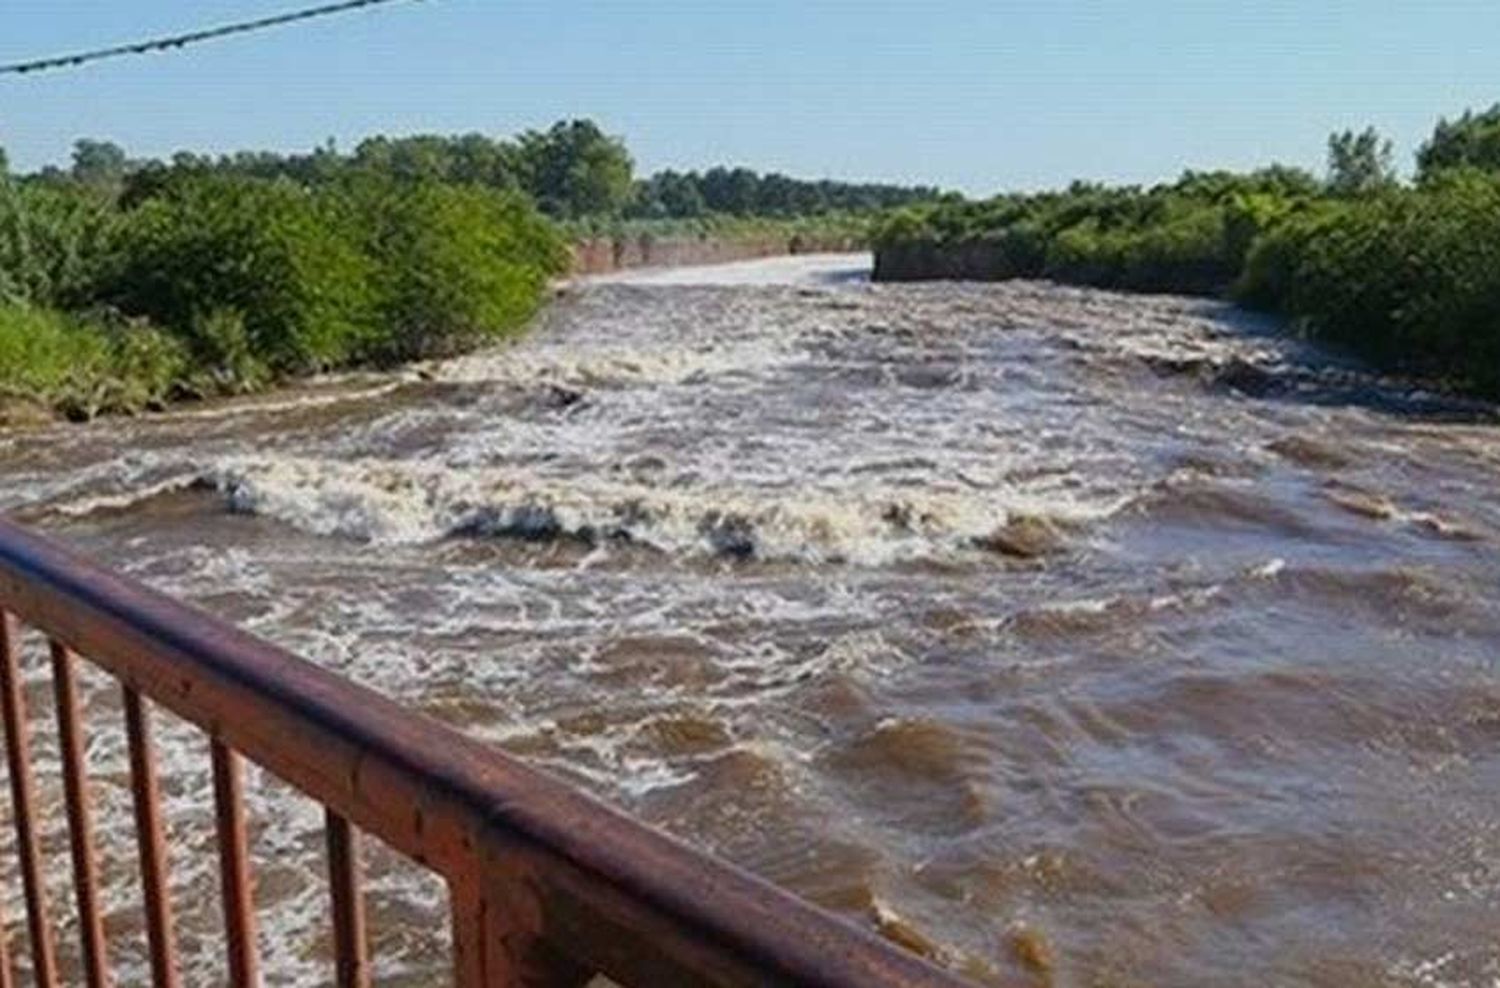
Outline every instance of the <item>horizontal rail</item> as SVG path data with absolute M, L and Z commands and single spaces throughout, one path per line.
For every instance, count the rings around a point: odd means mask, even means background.
M 329 811 L 444 876 L 452 894 L 461 985 L 580 984 L 596 971 L 626 985 L 731 985 L 795 984 L 836 988 L 954 988 L 954 976 L 723 861 L 635 821 L 559 780 L 192 607 L 96 566 L 58 543 L 0 518 L 0 606 L 117 677 L 127 686 L 204 729 L 218 745 L 251 759 L 326 806 Z

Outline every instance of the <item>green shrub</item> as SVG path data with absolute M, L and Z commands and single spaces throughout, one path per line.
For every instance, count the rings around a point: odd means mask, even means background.
M 288 182 L 203 175 L 178 181 L 128 214 L 120 234 L 118 260 L 105 294 L 126 313 L 143 316 L 179 335 L 197 358 L 221 365 L 225 343 L 206 328 L 219 327 L 214 312 L 240 312 L 251 351 L 273 374 L 303 373 L 335 367 L 356 358 L 376 337 L 371 261 L 360 250 L 342 215 L 321 197 Z
M 1175 184 L 1143 190 L 1076 183 L 1065 191 L 911 208 L 889 216 L 875 228 L 878 277 L 1044 278 L 1121 289 L 1231 295 L 1243 304 L 1284 314 L 1308 337 L 1348 348 L 1382 366 L 1443 379 L 1460 388 L 1500 395 L 1500 175 L 1461 163 L 1429 172 L 1417 189 L 1380 186 L 1359 197 L 1329 197 L 1303 172 L 1275 167 L 1244 175 L 1190 172 Z
M 180 343 L 153 328 L 137 325 L 110 326 L 46 309 L 13 304 L 0 306 L 0 396 L 33 400 L 57 409 L 74 418 L 90 418 L 102 412 L 134 412 L 161 405 L 175 390 L 187 361 Z
M 379 331 L 367 340 L 360 357 L 385 362 L 450 354 L 519 328 L 536 312 L 550 278 L 565 271 L 570 256 L 561 238 L 521 195 L 473 186 L 403 184 L 371 180 L 353 183 L 341 194 L 345 226 L 357 231 L 358 244 L 373 265 L 373 299 Z
M 25 305 L 11 304 L 0 307 L 0 389 L 14 397 L 38 397 L 51 404 L 66 396 L 93 389 L 98 380 L 108 373 L 109 345 L 105 335 L 97 329 L 57 312 Z
M 1274 222 L 1284 204 L 1317 188 L 1312 177 L 1294 169 L 1273 167 L 1245 175 L 1187 172 L 1177 183 L 1147 189 L 1075 183 L 1064 191 L 1002 196 L 982 202 L 949 202 L 910 208 L 888 216 L 874 228 L 876 252 L 901 253 L 901 260 L 917 263 L 877 264 L 877 271 L 890 270 L 917 277 L 924 262 L 938 275 L 989 278 L 1044 277 L 1066 282 L 1143 291 L 1220 292 L 1233 281 L 1255 236 Z
M 226 307 L 193 313 L 189 337 L 193 342 L 195 359 L 188 380 L 189 389 L 200 396 L 216 394 L 254 391 L 270 382 L 271 373 L 257 353 L 243 314 L 240 310 Z
M 92 299 L 108 259 L 120 218 L 110 205 L 84 190 L 33 183 L 23 185 L 0 175 L 0 301 L 59 306 L 82 306 Z
M 180 340 L 153 327 L 139 324 L 124 324 L 106 330 L 110 346 L 109 376 L 102 390 L 102 411 L 132 412 L 162 407 L 168 400 L 182 392 L 191 366 L 188 352 Z
M 1364 200 L 1307 210 L 1280 225 L 1256 243 L 1236 291 L 1242 301 L 1293 316 L 1312 338 L 1339 344 L 1389 367 L 1447 378 L 1459 386 L 1490 392 L 1500 391 L 1500 179 L 1476 174 L 1457 174 L 1423 188 L 1393 191 Z

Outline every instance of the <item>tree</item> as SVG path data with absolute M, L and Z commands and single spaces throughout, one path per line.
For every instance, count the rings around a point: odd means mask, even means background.
M 681 173 L 668 169 L 657 173 L 638 185 L 632 210 L 638 215 L 653 218 L 692 218 L 702 216 L 707 210 L 696 173 Z
M 1328 140 L 1328 188 L 1331 193 L 1342 196 L 1358 196 L 1395 184 L 1391 141 L 1382 139 L 1373 126 L 1358 133 L 1348 130 L 1331 134 Z
M 556 123 L 546 132 L 528 131 L 519 138 L 518 164 L 523 184 L 543 210 L 554 215 L 573 218 L 585 215 L 618 215 L 629 202 L 633 191 L 633 161 L 622 140 L 607 135 L 591 120 L 573 120 Z
M 709 210 L 737 215 L 749 215 L 753 213 L 757 202 L 760 180 L 757 173 L 747 168 L 737 167 L 731 170 L 723 167 L 714 167 L 704 174 L 702 182 L 702 194 Z
M 128 167 L 127 157 L 123 149 L 112 142 L 80 139 L 75 142 L 72 157 L 72 178 L 78 183 L 113 196 L 122 188 Z
M 1443 170 L 1468 166 L 1490 171 L 1500 171 L 1500 102 L 1479 114 L 1467 109 L 1457 121 L 1440 119 L 1430 139 L 1421 146 L 1417 153 L 1418 176 L 1425 181 Z

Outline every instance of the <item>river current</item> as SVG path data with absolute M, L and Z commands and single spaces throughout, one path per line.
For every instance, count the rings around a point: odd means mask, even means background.
M 864 256 L 818 256 L 593 280 L 566 287 L 524 340 L 470 357 L 139 418 L 0 434 L 0 510 L 60 535 L 99 559 L 578 783 L 636 814 L 984 983 L 1012 979 L 1059 985 L 1497 986 L 1500 979 L 1500 431 L 1495 409 L 1428 394 L 1272 332 L 1276 327 L 1220 303 L 1023 283 L 870 285 Z M 320 811 L 260 772 L 249 776 L 268 984 L 328 982 Z M 206 752 L 200 735 L 167 721 L 164 768 L 189 984 L 220 968 Z M 89 710 L 114 952 L 130 970 L 144 964 L 123 738 L 112 691 L 92 689 Z M 370 900 L 382 985 L 440 984 L 445 900 L 434 883 L 375 848 Z M 67 903 L 65 834 L 55 819 L 48 843 L 55 902 Z M 43 796 L 56 800 L 55 745 L 43 731 Z M 32 650 L 36 712 L 49 711 L 41 652 Z M 10 871 L 5 916 L 23 915 Z

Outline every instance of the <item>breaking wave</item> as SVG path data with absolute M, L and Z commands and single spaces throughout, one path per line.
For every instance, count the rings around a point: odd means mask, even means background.
M 870 488 L 850 491 L 804 491 L 659 486 L 634 480 L 593 477 L 552 478 L 529 468 L 454 471 L 443 466 L 386 461 L 345 462 L 313 458 L 250 457 L 223 460 L 200 480 L 221 493 L 232 510 L 274 519 L 310 533 L 392 544 L 426 543 L 453 536 L 576 541 L 591 545 L 613 542 L 636 543 L 670 553 L 724 557 L 869 563 L 981 553 L 1031 559 L 1061 551 L 1084 522 L 1113 512 L 1115 505 L 1091 506 L 1022 493 Z

